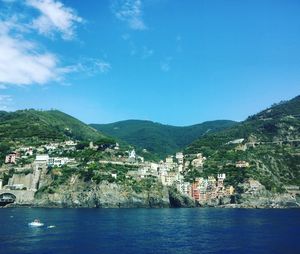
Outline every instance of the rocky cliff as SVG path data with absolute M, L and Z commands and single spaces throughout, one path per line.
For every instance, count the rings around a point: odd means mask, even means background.
M 167 188 L 152 188 L 149 190 L 143 190 L 140 192 L 136 192 L 126 186 L 113 183 L 103 182 L 99 184 L 91 183 L 86 183 L 78 180 L 76 184 L 62 185 L 53 193 L 45 191 L 38 191 L 35 196 L 34 206 L 45 207 L 73 207 L 118 208 L 158 208 L 169 207 L 169 196 Z

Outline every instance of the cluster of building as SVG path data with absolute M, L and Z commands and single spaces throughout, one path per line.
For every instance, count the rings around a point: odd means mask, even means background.
M 75 141 L 69 140 L 68 141 L 57 143 L 51 143 L 39 146 L 40 147 L 20 147 L 13 152 L 9 154 L 6 155 L 5 159 L 5 163 L 8 164 L 17 164 L 18 159 L 26 159 L 31 156 L 33 156 L 36 154 L 41 154 L 45 153 L 50 154 L 53 152 L 57 152 L 58 151 L 62 152 L 71 151 L 75 151 L 77 143 Z M 52 161 L 52 164 L 59 164 L 57 160 L 55 159 L 56 162 Z
M 137 155 L 135 150 L 125 152 L 125 156 L 115 156 L 115 158 L 107 161 L 98 161 L 101 163 L 106 163 L 122 165 L 127 164 L 137 166 L 137 170 L 130 170 L 125 177 L 129 178 L 142 179 L 151 176 L 155 177 L 165 186 L 175 186 L 181 193 L 190 197 L 197 201 L 204 201 L 228 195 L 232 195 L 235 192 L 232 186 L 224 187 L 225 174 L 220 174 L 206 178 L 196 178 L 192 183 L 185 181 L 185 174 L 192 170 L 198 169 L 201 172 L 206 159 L 201 153 L 195 154 L 189 154 L 185 155 L 181 152 L 176 153 L 175 156 L 169 156 L 163 161 L 157 163 L 145 161 L 143 157 Z M 46 144 L 36 148 L 30 147 L 21 147 L 12 153 L 8 154 L 5 159 L 5 163 L 10 164 L 16 164 L 19 158 L 36 157 L 31 167 L 32 172 L 26 175 L 18 174 L 13 175 L 9 180 L 9 183 L 4 187 L 12 190 L 21 189 L 36 190 L 40 187 L 39 180 L 46 168 L 50 166 L 57 167 L 70 164 L 76 164 L 75 159 L 64 157 L 50 156 L 60 154 L 59 151 L 76 151 L 76 142 L 71 140 L 63 142 Z M 119 153 L 119 145 L 105 147 L 100 147 L 108 151 L 115 151 L 115 155 Z M 249 167 L 249 163 L 245 161 L 239 161 L 235 164 L 237 168 L 244 168 Z M 99 147 L 95 145 L 91 142 L 87 149 L 99 150 Z M 118 177 L 116 173 L 110 175 L 114 178 Z M 1 186 L 2 189 L 2 182 L 0 182 Z
M 160 163 L 153 163 L 147 162 L 140 164 L 140 165 L 137 171 L 130 171 L 127 173 L 127 177 L 133 177 L 138 179 L 142 179 L 146 177 L 153 176 L 158 178 L 164 186 L 175 186 L 181 193 L 190 197 L 197 201 L 205 201 L 212 199 L 234 194 L 234 188 L 231 186 L 225 188 L 224 181 L 227 175 L 223 174 L 219 174 L 215 177 L 210 175 L 207 179 L 197 177 L 193 183 L 187 182 L 185 181 L 184 176 L 191 168 L 201 170 L 206 159 L 201 153 L 184 155 L 181 151 L 174 156 L 170 156 L 165 159 L 165 161 L 160 161 Z
M 0 189 L 13 190 L 20 190 L 35 191 L 41 187 L 40 179 L 43 174 L 46 174 L 47 169 L 49 166 L 53 166 L 60 167 L 67 164 L 75 163 L 75 159 L 64 157 L 50 156 L 53 152 L 57 152 L 72 151 L 76 150 L 77 143 L 71 140 L 63 142 L 57 143 L 51 143 L 39 146 L 40 147 L 20 147 L 10 154 L 6 155 L 5 160 L 5 164 L 12 164 L 15 170 L 15 174 L 10 177 L 7 184 L 3 186 L 3 182 L 0 178 Z M 18 160 L 22 159 L 26 159 L 30 157 L 33 159 L 33 162 L 21 167 L 18 166 Z
M 180 184 L 177 185 L 177 189 L 182 193 L 189 196 L 195 200 L 200 202 L 202 201 L 206 201 L 226 196 L 229 196 L 234 194 L 234 187 L 230 186 L 226 188 L 224 184 L 224 179 L 225 181 L 226 175 L 224 174 L 218 174 L 216 179 L 214 176 L 210 176 L 207 178 L 196 178 L 194 182 L 192 183 L 184 182 Z
M 47 154 L 42 154 L 44 155 L 37 155 L 35 160 L 34 163 L 37 164 L 47 165 L 49 166 L 60 167 L 66 164 L 75 163 L 76 163 L 75 159 L 66 157 L 51 157 Z

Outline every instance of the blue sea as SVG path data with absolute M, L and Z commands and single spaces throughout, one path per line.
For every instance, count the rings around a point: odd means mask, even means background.
M 103 253 L 300 253 L 300 209 L 283 210 L 227 209 L 103 209 L 49 209 L 27 208 L 12 208 L 8 209 L 0 209 L 0 254 L 26 253 L 30 254 L 51 253 L 55 254 L 68 253 L 98 254 Z M 27 225 L 36 218 L 39 218 L 46 226 L 39 228 L 32 228 Z

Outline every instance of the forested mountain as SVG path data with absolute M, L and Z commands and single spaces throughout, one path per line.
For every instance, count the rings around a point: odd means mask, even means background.
M 29 110 L 20 110 L 13 112 L 0 111 L 0 137 L 1 141 L 7 140 L 9 141 L 23 139 L 38 139 L 42 140 L 57 139 L 67 139 L 69 138 L 81 140 L 95 140 L 105 136 L 101 134 L 101 133 L 73 117 L 57 110 L 41 111 L 31 109 Z
M 162 124 L 150 121 L 134 120 L 127 120 L 109 124 L 91 124 L 92 127 L 106 134 L 117 138 L 137 147 L 146 149 L 151 153 L 157 154 L 162 158 L 166 156 L 182 149 L 198 138 L 207 133 L 213 133 L 235 125 L 237 122 L 226 120 L 210 121 L 195 125 L 183 127 L 180 127 Z

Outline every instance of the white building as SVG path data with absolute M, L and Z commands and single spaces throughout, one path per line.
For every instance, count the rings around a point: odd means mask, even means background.
M 170 156 L 166 158 L 166 164 L 170 164 L 168 165 L 173 164 L 173 158 L 174 157 Z
M 93 145 L 95 144 L 91 141 L 89 144 L 89 148 L 95 150 L 99 149 L 98 148 L 98 146 L 97 145 Z
M 67 140 L 69 141 L 65 141 L 65 145 L 68 146 L 75 146 L 78 144 L 72 140 Z
M 49 159 L 49 155 L 47 154 L 44 154 L 40 155 L 36 155 L 36 161 L 39 162 L 47 162 Z
M 49 165 L 54 166 L 60 167 L 66 164 L 73 162 L 75 162 L 75 159 L 71 159 L 67 157 L 53 157 L 49 158 L 49 162 L 48 160 Z
M 35 163 L 40 164 L 48 164 L 49 162 L 49 155 L 47 154 L 43 154 L 45 155 L 36 155 Z
M 217 178 L 218 176 L 218 180 L 225 180 L 226 176 L 226 174 L 224 173 L 222 174 L 218 174 Z
M 136 153 L 134 149 L 133 150 L 129 152 L 128 161 L 133 163 L 134 162 L 136 161 Z
M 156 163 L 151 163 L 150 166 L 151 171 L 155 172 L 159 171 L 158 170 L 159 165 Z
M 50 158 L 49 159 L 49 165 L 53 166 L 57 166 L 58 167 L 62 166 L 67 163 L 67 162 L 66 158 L 52 157 Z
M 119 149 L 119 145 L 120 144 L 116 143 L 114 148 L 115 150 L 119 150 L 120 148 Z
M 129 159 L 135 159 L 136 157 L 136 153 L 134 149 L 129 153 Z
M 244 138 L 240 138 L 242 139 L 236 139 L 228 142 L 227 144 L 241 144 L 244 140 Z
M 179 164 L 183 164 L 184 158 L 184 156 L 182 152 L 180 152 L 176 153 L 176 156 L 175 156 L 178 161 Z

